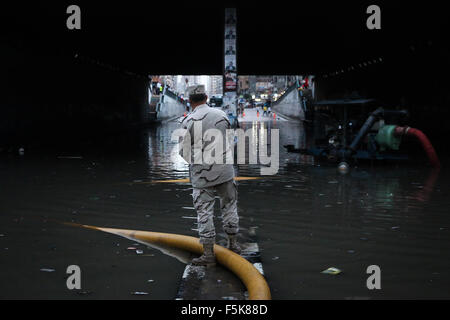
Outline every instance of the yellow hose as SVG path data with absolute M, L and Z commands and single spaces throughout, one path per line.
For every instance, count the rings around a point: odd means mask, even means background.
M 266 281 L 259 271 L 249 262 L 239 255 L 219 245 L 215 245 L 214 249 L 217 261 L 232 272 L 241 279 L 248 291 L 250 300 L 271 300 L 270 290 Z M 199 243 L 199 239 L 194 237 L 175 234 L 153 232 L 99 227 L 86 225 L 78 225 L 82 227 L 97 230 L 147 242 L 176 248 L 188 251 L 199 255 L 203 253 L 203 246 Z

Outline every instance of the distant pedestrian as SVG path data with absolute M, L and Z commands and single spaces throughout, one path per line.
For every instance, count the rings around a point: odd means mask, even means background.
M 303 85 L 304 89 L 308 89 L 309 87 L 309 81 L 308 77 L 305 77 L 304 84 Z
M 157 82 L 156 87 L 156 94 L 160 94 L 161 90 L 161 83 Z

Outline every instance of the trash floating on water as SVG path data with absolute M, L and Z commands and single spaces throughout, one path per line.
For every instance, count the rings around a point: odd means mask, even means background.
M 83 157 L 81 156 L 59 156 L 56 158 L 61 159 L 83 159 Z
M 187 219 L 197 219 L 197 217 L 195 216 L 182 216 L 182 218 Z
M 136 254 L 143 254 L 143 250 L 136 250 Z
M 351 254 L 355 253 L 355 250 L 348 250 L 347 252 Z
M 333 181 L 328 181 L 329 184 L 336 184 L 339 182 L 336 180 L 331 180 Z
M 156 280 L 150 279 L 146 281 L 149 283 L 152 283 Z
M 49 268 L 41 268 L 40 271 L 45 272 L 55 272 L 55 269 Z
M 341 271 L 341 270 L 337 268 L 333 267 L 331 267 L 327 269 L 321 272 L 321 273 L 326 274 L 336 275 L 342 272 Z
M 94 293 L 91 291 L 84 290 L 82 291 L 77 291 L 76 290 L 77 294 L 82 295 L 88 295 Z
M 280 257 L 276 256 L 271 259 L 273 260 L 278 260 L 279 258 Z
M 195 208 L 193 207 L 182 207 L 182 209 L 195 210 Z
M 150 293 L 144 292 L 133 292 L 130 294 L 135 295 L 147 295 Z
M 401 228 L 398 226 L 394 226 L 390 228 L 393 230 L 395 230 Z
M 132 247 L 128 247 L 127 250 L 133 250 L 133 251 L 137 249 L 138 248 Z

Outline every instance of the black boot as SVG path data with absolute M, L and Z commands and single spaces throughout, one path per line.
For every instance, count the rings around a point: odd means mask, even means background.
M 242 253 L 241 252 L 241 248 L 238 243 L 237 240 L 237 236 L 236 234 L 232 235 L 228 234 L 228 241 L 227 248 L 232 251 L 238 254 Z
M 203 254 L 199 258 L 195 258 L 191 261 L 192 265 L 199 266 L 213 266 L 217 263 L 216 262 L 214 251 L 214 244 L 203 244 L 203 248 L 204 250 Z

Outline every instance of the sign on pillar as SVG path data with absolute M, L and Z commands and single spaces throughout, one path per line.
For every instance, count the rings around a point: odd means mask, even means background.
M 224 55 L 224 62 L 223 101 L 223 107 L 230 116 L 237 117 L 237 67 L 236 54 L 237 50 L 236 45 L 237 38 L 236 25 L 237 18 L 236 17 L 236 8 L 227 8 L 225 10 Z

